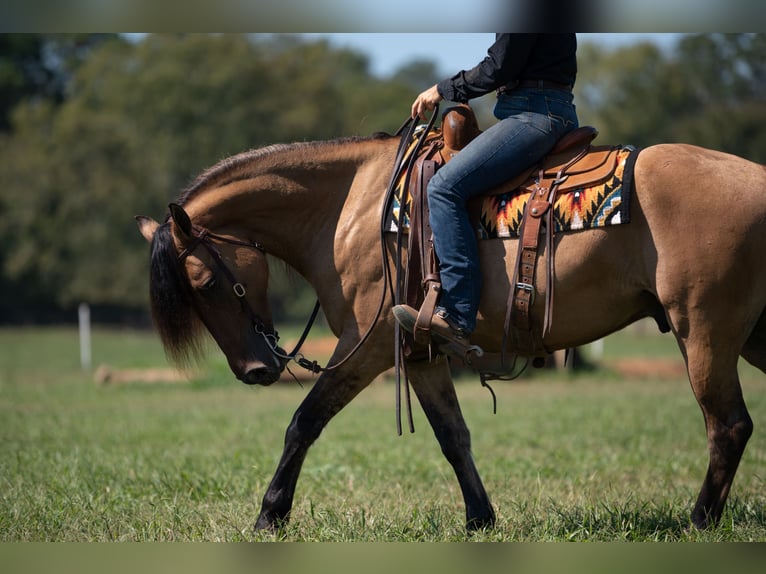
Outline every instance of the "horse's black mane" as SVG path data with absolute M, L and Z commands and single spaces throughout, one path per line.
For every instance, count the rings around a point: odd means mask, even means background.
M 178 364 L 188 364 L 191 359 L 201 356 L 201 337 L 204 333 L 203 326 L 196 313 L 190 287 L 179 262 L 169 223 L 165 223 L 156 230 L 151 247 L 150 282 L 150 301 L 153 320 L 169 358 Z

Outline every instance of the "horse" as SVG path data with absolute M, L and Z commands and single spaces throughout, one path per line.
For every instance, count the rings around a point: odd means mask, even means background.
M 200 338 L 208 331 L 225 355 L 233 374 L 246 384 L 269 385 L 277 381 L 291 356 L 279 347 L 268 300 L 269 257 L 277 258 L 302 275 L 314 289 L 330 329 L 338 339 L 328 367 L 322 370 L 287 426 L 281 458 L 263 498 L 255 529 L 276 529 L 288 521 L 298 477 L 309 449 L 331 419 L 380 374 L 395 365 L 394 322 L 391 297 L 385 295 L 394 244 L 393 235 L 380 233 L 380 210 L 400 144 L 397 137 L 378 133 L 371 136 L 275 145 L 234 155 L 205 170 L 183 191 L 162 223 L 145 216 L 136 216 L 140 232 L 151 245 L 149 292 L 153 319 L 169 358 L 181 362 L 198 354 Z M 592 342 L 645 317 L 660 317 L 671 329 L 684 360 L 691 387 L 705 420 L 709 453 L 709 466 L 690 518 L 699 530 L 718 523 L 753 425 L 742 395 L 737 366 L 739 356 L 766 373 L 766 267 L 761 263 L 766 242 L 766 167 L 737 156 L 685 144 L 657 144 L 641 150 L 634 167 L 630 224 L 555 235 L 553 324 L 543 340 L 547 349 L 567 349 Z M 461 412 L 447 359 L 413 354 L 404 358 L 408 380 L 461 487 L 468 531 L 492 527 L 497 518 L 473 458 L 470 433 Z M 484 286 L 473 343 L 490 352 L 501 351 L 506 307 L 518 239 L 479 241 Z M 543 312 L 540 292 L 532 305 L 532 314 Z

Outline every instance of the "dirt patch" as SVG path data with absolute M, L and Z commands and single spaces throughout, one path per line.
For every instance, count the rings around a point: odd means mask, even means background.
M 94 373 L 94 382 L 100 385 L 115 385 L 135 383 L 148 383 L 152 384 L 161 383 L 166 383 L 189 382 L 189 377 L 176 369 L 166 368 L 128 369 L 114 369 L 102 364 L 98 367 Z
M 611 361 L 606 365 L 611 369 L 617 372 L 624 377 L 641 378 L 682 378 L 686 376 L 686 369 L 682 360 L 664 359 L 625 358 Z
M 302 346 L 300 352 L 311 360 L 317 360 L 321 362 L 325 360 L 329 359 L 337 344 L 337 339 L 333 337 L 321 337 L 313 338 L 309 337 Z M 286 351 L 292 351 L 298 340 L 288 340 L 284 342 L 279 343 Z
M 333 337 L 309 338 L 302 345 L 299 353 L 310 361 L 316 361 L 320 367 L 326 366 L 338 341 Z M 291 361 L 280 377 L 279 382 L 293 383 L 297 380 L 300 382 L 311 382 L 316 380 L 319 375 Z M 292 352 L 298 340 L 287 340 L 279 344 L 288 352 Z
M 686 378 L 685 366 L 680 359 L 649 359 L 640 357 L 617 359 L 605 362 L 601 365 L 596 364 L 596 370 L 604 368 L 617 373 L 621 376 L 627 378 L 661 379 Z M 172 368 L 116 369 L 102 364 L 94 373 L 94 381 L 100 385 L 115 385 L 137 383 L 155 384 L 188 382 L 191 378 L 181 371 Z M 324 368 L 328 363 L 337 343 L 335 337 L 317 337 L 308 339 L 299 352 L 307 359 L 316 362 Z M 282 382 L 295 382 L 296 378 L 301 382 L 313 382 L 320 376 L 292 362 L 288 366 L 292 374 L 286 369 L 278 381 Z M 296 341 L 284 341 L 284 348 L 290 352 L 293 348 Z

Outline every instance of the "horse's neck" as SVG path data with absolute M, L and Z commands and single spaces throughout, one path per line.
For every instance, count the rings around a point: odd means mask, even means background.
M 342 240 L 350 228 L 367 227 L 375 234 L 379 208 L 392 166 L 395 142 L 366 141 L 330 145 L 313 150 L 287 148 L 267 158 L 268 167 L 254 170 L 252 175 L 210 190 L 196 198 L 187 208 L 194 221 L 217 232 L 227 232 L 261 243 L 267 252 L 284 261 L 310 280 L 318 273 L 317 263 L 326 266 L 329 256 L 333 255 L 336 240 Z

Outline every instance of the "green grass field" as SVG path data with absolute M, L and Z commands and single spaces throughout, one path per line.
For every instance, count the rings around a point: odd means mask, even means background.
M 497 528 L 467 537 L 464 531 L 464 509 L 457 482 L 420 410 L 415 408 L 416 434 L 395 435 L 394 384 L 378 380 L 333 420 L 310 452 L 300 478 L 290 524 L 276 535 L 254 534 L 251 528 L 281 451 L 285 427 L 310 384 L 281 383 L 269 388 L 250 388 L 235 381 L 218 351 L 184 383 L 95 384 L 92 372 L 80 371 L 76 329 L 0 329 L 0 541 L 240 541 L 263 540 L 312 541 L 731 541 L 766 540 L 766 433 L 766 377 L 745 365 L 741 366 L 745 396 L 756 428 L 737 475 L 724 519 L 718 528 L 703 533 L 688 528 L 688 517 L 707 466 L 706 439 L 701 415 L 684 376 L 626 377 L 610 366 L 620 357 L 680 358 L 670 337 L 630 330 L 606 339 L 603 369 L 577 375 L 538 372 L 519 381 L 494 383 L 499 412 L 493 416 L 491 397 L 475 378 L 460 379 L 457 391 L 472 433 L 474 455 L 498 514 Z M 158 341 L 151 333 L 97 329 L 93 336 L 93 363 L 118 368 L 168 367 Z

